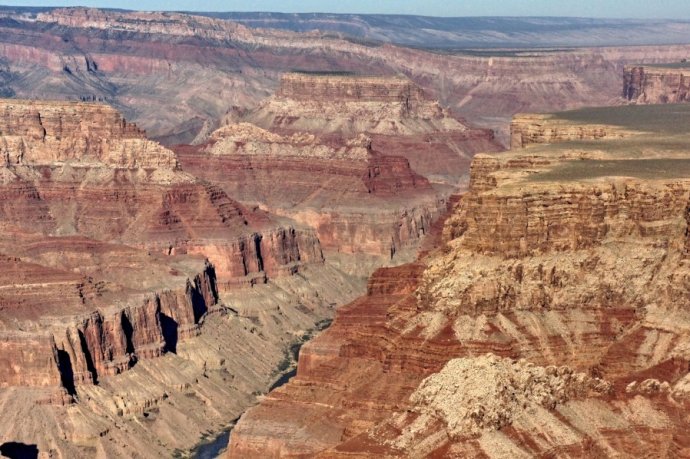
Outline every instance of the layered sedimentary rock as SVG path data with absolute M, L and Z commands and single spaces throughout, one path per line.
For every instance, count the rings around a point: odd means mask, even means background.
M 639 131 L 634 125 L 645 117 L 644 107 L 626 107 L 601 113 L 564 113 L 557 116 L 575 123 L 587 116 L 597 124 L 605 118 L 625 130 L 638 131 L 635 137 L 569 141 L 548 145 L 533 145 L 500 155 L 481 155 L 474 160 L 470 189 L 453 207 L 437 241 L 438 246 L 414 264 L 377 271 L 369 281 L 368 295 L 339 310 L 334 324 L 301 351 L 296 379 L 271 394 L 244 415 L 232 435 L 228 457 L 310 456 L 315 457 L 531 457 L 548 454 L 563 457 L 647 456 L 680 457 L 688 454 L 685 383 L 688 376 L 688 278 L 687 250 L 690 191 L 687 133 L 662 127 L 689 110 L 681 105 L 655 111 L 660 120 Z
M 38 226 L 46 232 L 64 235 L 77 233 L 97 239 L 122 242 L 170 254 L 195 253 L 205 255 L 214 263 L 221 281 L 225 283 L 237 278 L 264 273 L 275 275 L 295 269 L 301 263 L 323 261 L 317 237 L 307 229 L 282 226 L 262 211 L 249 211 L 232 199 L 218 186 L 207 183 L 179 170 L 175 153 L 147 139 L 139 129 L 123 120 L 117 112 L 104 105 L 76 103 L 52 103 L 5 101 L 1 103 L 5 114 L 2 139 L 8 161 L 3 173 L 2 192 L 8 196 L 1 209 L 3 220 L 33 229 Z
M 518 114 L 513 119 L 510 126 L 510 133 L 511 137 L 510 144 L 511 149 L 523 148 L 531 144 L 546 143 L 553 143 L 582 140 L 592 140 L 608 138 L 620 138 L 633 135 L 633 132 L 627 132 L 619 127 L 608 125 L 601 125 L 582 123 L 559 119 L 549 114 Z
M 339 74 L 291 73 L 283 76 L 280 89 L 255 110 L 233 117 L 229 124 L 213 132 L 208 143 L 197 147 L 177 147 L 183 169 L 222 185 L 225 191 L 248 206 L 257 206 L 314 228 L 323 248 L 331 253 L 372 255 L 385 260 L 404 260 L 420 243 L 449 193 L 465 178 L 470 158 L 478 149 L 495 150 L 501 149 L 488 131 L 471 128 L 453 117 L 410 80 L 400 77 L 379 77 Z
M 319 32 L 299 33 L 266 29 L 254 29 L 223 20 L 172 13 L 142 13 L 80 9 L 51 10 L 39 15 L 9 13 L 0 30 L 0 73 L 1 93 L 30 98 L 62 98 L 103 101 L 113 104 L 153 135 L 171 144 L 205 140 L 208 133 L 218 126 L 217 120 L 234 107 L 253 108 L 277 88 L 282 74 L 293 69 L 328 70 L 380 75 L 405 75 L 466 118 L 506 134 L 511 115 L 518 112 L 563 110 L 580 106 L 609 104 L 621 98 L 620 78 L 625 64 L 677 62 L 688 55 L 688 46 L 632 46 L 586 49 L 440 53 L 379 43 L 364 43 Z M 553 34 L 568 36 L 571 30 L 559 30 Z M 560 43 L 571 41 L 561 38 Z
M 312 134 L 277 135 L 248 123 L 226 126 L 213 134 L 213 142 L 204 151 L 179 152 L 184 168 L 223 185 L 224 190 L 249 206 L 258 206 L 297 221 L 316 230 L 322 248 L 343 253 L 365 253 L 390 257 L 398 251 L 417 245 L 437 211 L 439 198 L 432 189 L 427 179 L 413 171 L 405 158 L 374 151 L 368 137 L 359 137 L 346 141 L 321 139 Z
M 231 199 L 221 187 L 180 170 L 175 153 L 146 138 L 144 133 L 108 106 L 95 104 L 4 100 L 0 102 L 0 142 L 5 159 L 0 168 L 0 352 L 0 410 L 10 422 L 0 423 L 0 449 L 22 444 L 54 457 L 131 456 L 166 457 L 192 447 L 209 430 L 220 430 L 252 403 L 291 363 L 283 354 L 320 322 L 331 317 L 334 306 L 362 291 L 361 281 L 325 264 L 316 232 Z
M 400 77 L 372 77 L 357 75 L 335 75 L 312 73 L 289 73 L 282 77 L 280 87 L 275 96 L 264 101 L 246 116 L 246 120 L 266 129 L 284 132 L 311 132 L 330 135 L 336 134 L 348 138 L 365 132 L 370 137 L 372 149 L 407 158 L 415 171 L 434 181 L 455 184 L 465 173 L 475 151 L 494 151 L 499 148 L 490 131 L 470 127 L 452 114 L 410 80 Z
M 44 238 L 38 235 L 26 238 L 15 229 L 4 228 L 12 237 L 3 236 L 3 250 L 24 256 L 3 258 L 2 310 L 0 314 L 3 337 L 8 346 L 17 345 L 18 352 L 8 351 L 6 364 L 0 372 L 0 384 L 4 386 L 48 386 L 61 387 L 75 395 L 75 384 L 95 384 L 101 378 L 118 374 L 131 368 L 139 360 L 159 357 L 176 342 L 195 335 L 199 321 L 206 311 L 216 305 L 217 297 L 213 268 L 198 258 L 195 262 L 161 256 L 153 257 L 131 248 L 80 238 Z M 95 263 L 98 256 L 107 256 L 112 265 L 99 267 L 100 274 L 83 262 Z M 44 349 L 42 353 L 33 351 L 34 347 Z M 41 364 L 32 368 L 32 362 Z M 61 307 L 54 307 L 57 300 Z
M 178 165 L 174 153 L 147 139 L 144 132 L 126 121 L 116 110 L 106 105 L 57 102 L 0 100 L 0 135 L 2 139 L 0 151 L 5 166 L 15 165 L 64 163 L 69 161 L 105 163 L 114 167 L 133 168 L 155 168 L 174 169 Z
M 628 100 L 637 102 L 654 104 L 687 102 L 690 98 L 690 65 L 683 63 L 665 65 L 651 65 L 626 66 L 624 72 L 624 81 L 623 96 Z

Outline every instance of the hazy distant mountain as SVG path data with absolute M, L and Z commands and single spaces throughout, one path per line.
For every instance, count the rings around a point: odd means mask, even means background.
M 457 47 L 522 47 L 545 46 L 598 46 L 690 43 L 690 20 L 598 19 L 584 18 L 534 17 L 476 17 L 450 18 L 398 15 L 333 14 L 236 13 L 193 13 L 219 18 L 230 19 L 252 27 L 276 28 L 302 32 L 316 30 L 344 35 L 359 39 L 393 43 L 411 46 L 452 48 Z

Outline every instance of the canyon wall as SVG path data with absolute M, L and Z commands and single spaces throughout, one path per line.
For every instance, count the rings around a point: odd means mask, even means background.
M 687 248 L 690 195 L 685 148 L 689 140 L 686 132 L 670 135 L 656 124 L 644 130 L 643 155 L 629 138 L 563 140 L 555 145 L 535 144 L 500 155 L 480 155 L 473 162 L 470 190 L 450 206 L 445 225 L 432 235 L 437 244 L 415 263 L 377 271 L 370 279 L 366 296 L 340 309 L 332 327 L 301 350 L 296 378 L 270 394 L 244 415 L 232 433 L 228 457 L 279 457 L 290 456 L 341 457 L 532 457 L 547 454 L 568 457 L 640 456 L 679 457 L 688 454 L 687 419 L 677 408 L 687 406 L 688 352 L 688 281 Z M 619 112 L 614 124 L 635 131 L 628 124 L 631 108 Z M 678 105 L 658 113 L 667 123 L 676 120 Z
M 472 128 L 455 118 L 411 81 L 401 77 L 382 77 L 304 73 L 290 73 L 283 76 L 280 87 L 274 96 L 265 100 L 256 109 L 229 119 L 228 124 L 211 133 L 208 143 L 193 147 L 178 146 L 177 150 L 183 169 L 222 185 L 224 190 L 248 206 L 256 206 L 314 229 L 324 250 L 331 253 L 350 255 L 361 253 L 379 257 L 385 262 L 403 259 L 416 249 L 453 187 L 463 184 L 471 157 L 480 148 L 497 151 L 501 148 L 486 130 Z
M 0 152 L 6 166 L 26 164 L 49 164 L 57 162 L 76 161 L 80 163 L 101 162 L 117 167 L 156 168 L 173 169 L 177 167 L 175 155 L 155 142 L 149 141 L 142 130 L 129 123 L 114 109 L 105 105 L 57 102 L 0 100 L 0 134 L 2 141 Z
M 406 78 L 385 77 L 375 76 L 335 75 L 312 73 L 289 73 L 282 76 L 277 94 L 280 97 L 305 101 L 310 100 L 364 100 L 374 102 L 393 102 L 402 103 L 404 108 L 410 110 L 416 103 L 429 99 L 419 87 Z
M 623 96 L 630 101 L 653 104 L 687 102 L 690 98 L 690 67 L 683 64 L 670 65 L 666 67 L 662 64 L 659 65 L 648 65 L 626 66 L 624 70 L 624 81 Z
M 577 123 L 571 121 L 557 119 L 547 114 L 517 114 L 510 125 L 510 146 L 511 150 L 523 148 L 531 144 L 564 142 L 582 140 L 593 140 L 609 138 L 620 138 L 633 135 L 618 126 Z
M 285 353 L 331 315 L 335 306 L 356 296 L 362 289 L 361 281 L 326 263 L 315 231 L 290 219 L 245 206 L 231 198 L 222 187 L 181 170 L 175 153 L 153 141 L 109 106 L 89 103 L 0 100 L 0 142 L 6 159 L 0 165 L 0 346 L 0 410 L 9 421 L 0 425 L 0 448 L 21 443 L 52 457 L 88 457 L 100 454 L 110 457 L 169 457 L 177 450 L 188 450 L 210 430 L 222 430 L 292 365 Z

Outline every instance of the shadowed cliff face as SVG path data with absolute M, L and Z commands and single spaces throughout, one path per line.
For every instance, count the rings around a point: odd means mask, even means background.
M 510 115 L 524 111 L 553 111 L 587 105 L 605 105 L 621 99 L 619 80 L 625 64 L 673 62 L 688 56 L 688 46 L 661 46 L 475 53 L 453 52 L 436 53 L 390 45 L 369 46 L 315 32 L 302 33 L 265 29 L 252 29 L 229 21 L 169 13 L 132 13 L 75 9 L 49 11 L 29 20 L 21 14 L 9 13 L 9 19 L 0 24 L 0 55 L 4 60 L 0 74 L 6 91 L 14 92 L 18 97 L 76 99 L 105 101 L 124 112 L 127 117 L 167 144 L 202 142 L 232 107 L 252 108 L 275 91 L 283 73 L 296 69 L 319 71 L 340 71 L 377 75 L 404 74 L 445 105 L 484 127 L 499 128 L 500 140 L 506 140 Z
M 370 279 L 366 296 L 339 310 L 333 326 L 302 349 L 296 379 L 268 395 L 258 407 L 248 410 L 233 431 L 228 457 L 275 457 L 288 455 L 325 457 L 364 456 L 419 457 L 532 457 L 550 453 L 565 457 L 645 456 L 676 457 L 688 454 L 686 407 L 688 370 L 688 209 L 690 205 L 686 132 L 663 128 L 687 108 L 675 105 L 655 110 L 656 122 L 639 131 L 635 125 L 649 113 L 644 106 L 516 118 L 516 132 L 527 146 L 499 155 L 479 155 L 473 161 L 470 189 L 451 208 L 443 229 L 434 236 L 438 246 L 413 264 L 377 271 Z M 589 135 L 584 119 L 629 133 L 633 136 Z M 548 138 L 548 144 L 531 144 L 524 139 Z

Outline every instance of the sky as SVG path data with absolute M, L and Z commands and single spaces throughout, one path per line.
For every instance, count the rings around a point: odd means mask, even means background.
M 663 18 L 690 19 L 690 0 L 248 0 L 83 0 L 69 1 L 34 0 L 14 1 L 0 0 L 0 4 L 11 6 L 85 6 L 148 10 L 221 11 L 323 12 L 340 13 L 362 13 L 409 14 L 435 16 L 566 16 L 622 18 Z

